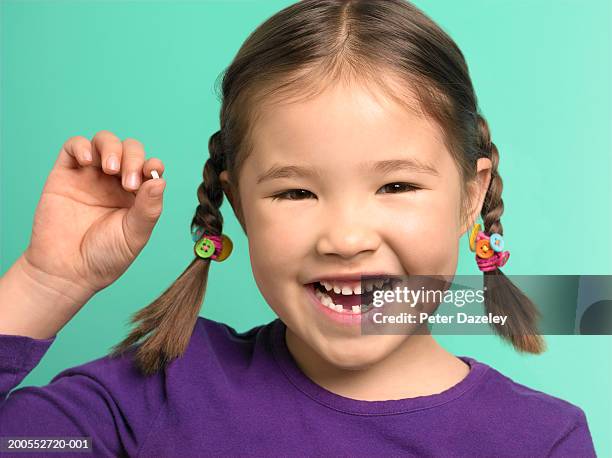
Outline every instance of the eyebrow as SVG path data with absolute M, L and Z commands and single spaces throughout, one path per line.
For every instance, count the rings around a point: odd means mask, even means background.
M 436 168 L 431 164 L 412 158 L 394 159 L 378 161 L 374 161 L 363 163 L 359 168 L 365 171 L 372 170 L 379 173 L 388 173 L 397 170 L 408 170 L 413 172 L 433 175 L 439 177 L 440 175 Z M 262 174 L 257 177 L 257 184 L 270 180 L 283 178 L 302 177 L 320 177 L 319 171 L 314 167 L 291 165 L 275 165 Z

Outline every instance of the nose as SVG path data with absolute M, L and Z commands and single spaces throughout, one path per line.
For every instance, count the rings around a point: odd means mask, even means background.
M 346 259 L 351 259 L 362 253 L 376 251 L 380 244 L 380 237 L 375 228 L 375 221 L 365 216 L 369 213 L 364 210 L 363 202 L 343 201 L 336 205 L 331 205 L 322 213 L 323 227 L 321 234 L 317 241 L 317 252 L 322 255 L 336 255 Z

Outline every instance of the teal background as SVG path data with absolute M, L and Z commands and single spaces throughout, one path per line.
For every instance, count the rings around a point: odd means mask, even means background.
M 1 273 L 5 272 L 28 245 L 33 215 L 42 187 L 63 143 L 74 134 L 91 138 L 98 130 L 110 130 L 122 138 L 133 137 L 143 141 L 148 155 L 163 159 L 167 186 L 163 215 L 149 243 L 129 270 L 118 281 L 98 294 L 64 329 L 39 365 L 22 384 L 45 384 L 61 370 L 102 356 L 126 334 L 128 317 L 160 294 L 187 266 L 193 255 L 189 229 L 210 135 L 218 129 L 219 102 L 214 94 L 214 82 L 252 30 L 291 1 L 112 2 L 6 1 L 1 2 L 1 104 L 0 225 Z M 513 255 L 504 272 L 511 274 L 612 274 L 610 240 L 611 176 L 611 7 L 609 1 L 556 0 L 524 1 L 464 0 L 460 2 L 417 0 L 419 6 L 452 35 L 466 56 L 483 114 L 490 123 L 492 136 L 500 152 L 500 172 L 504 182 L 504 238 Z M 546 336 L 549 351 L 542 355 L 521 355 L 494 336 L 439 336 L 440 343 L 457 355 L 469 355 L 489 364 L 520 383 L 572 402 L 585 410 L 598 455 L 611 456 L 611 336 Z M 235 251 L 227 262 L 213 265 L 201 315 L 230 324 L 241 331 L 276 318 L 257 289 L 250 269 L 247 242 L 228 203 L 224 201 L 225 231 L 234 239 Z M 479 273 L 464 239 L 458 274 Z

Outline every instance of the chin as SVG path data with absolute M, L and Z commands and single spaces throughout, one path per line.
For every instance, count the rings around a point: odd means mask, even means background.
M 321 356 L 335 367 L 347 370 L 360 370 L 365 369 L 377 363 L 382 360 L 392 352 L 394 348 L 388 348 L 379 341 L 377 345 L 372 342 L 365 351 L 361 345 L 366 346 L 363 342 L 359 347 L 347 348 L 338 345 L 335 349 L 328 345 L 323 348 Z M 375 342 L 378 336 L 371 336 Z

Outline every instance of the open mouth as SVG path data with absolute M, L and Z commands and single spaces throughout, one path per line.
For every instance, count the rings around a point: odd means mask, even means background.
M 351 314 L 362 314 L 366 313 L 373 308 L 373 295 L 376 290 L 389 289 L 392 285 L 392 278 L 387 278 L 369 282 L 363 282 L 355 289 L 350 289 L 344 288 L 341 290 L 337 287 L 332 288 L 330 284 L 323 284 L 319 282 L 310 283 L 306 286 L 313 288 L 316 296 L 322 304 L 330 309 L 340 313 Z

